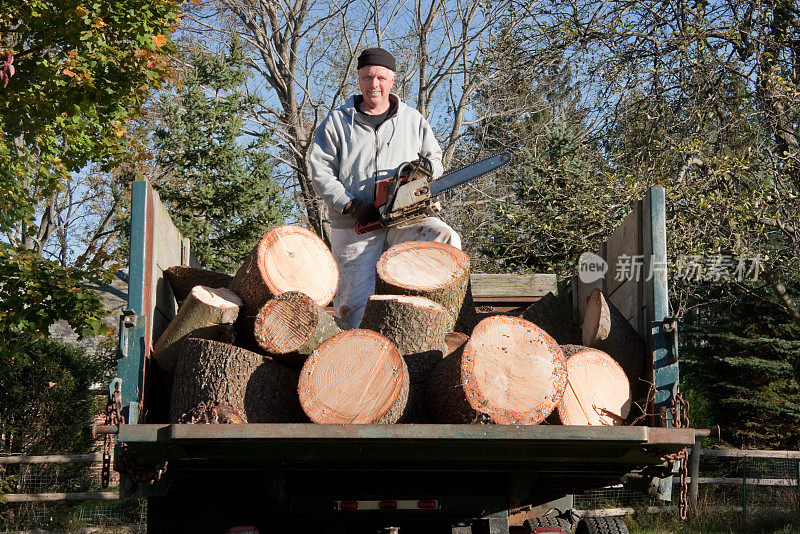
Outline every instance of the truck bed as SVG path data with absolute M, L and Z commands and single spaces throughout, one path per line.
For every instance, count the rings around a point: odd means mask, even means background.
M 149 183 L 135 182 L 132 195 L 132 209 L 129 308 L 121 321 L 119 374 L 126 425 L 119 427 L 118 440 L 128 452 L 128 463 L 143 473 L 167 462 L 166 475 L 154 484 L 136 484 L 124 474 L 123 494 L 155 497 L 150 506 L 166 515 L 185 497 L 186 506 L 196 506 L 198 486 L 220 486 L 211 498 L 238 507 L 244 492 L 266 492 L 296 514 L 330 509 L 332 499 L 437 498 L 437 508 L 457 516 L 477 517 L 524 504 L 542 504 L 566 494 L 617 483 L 627 473 L 665 473 L 665 456 L 693 445 L 700 430 L 673 428 L 670 408 L 677 392 L 677 341 L 667 314 L 666 272 L 634 282 L 586 285 L 575 278 L 568 290 L 579 318 L 584 298 L 593 287 L 601 287 L 647 341 L 656 396 L 648 407 L 647 426 L 614 427 L 417 424 L 371 425 L 273 424 L 207 425 L 165 424 L 166 388 L 149 358 L 151 346 L 176 311 L 176 303 L 162 272 L 172 265 L 195 265 L 188 240 L 179 234 Z M 651 190 L 598 253 L 612 266 L 621 255 L 642 255 L 645 261 L 666 263 L 666 247 L 663 190 Z M 473 275 L 472 285 L 479 316 L 519 312 L 549 291 L 557 291 L 555 275 Z M 669 496 L 671 481 L 661 483 L 662 495 Z M 223 490 L 240 485 L 240 491 Z

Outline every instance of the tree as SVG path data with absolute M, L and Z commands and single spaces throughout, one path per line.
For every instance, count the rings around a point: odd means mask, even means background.
M 283 168 L 288 170 L 287 181 L 298 191 L 299 207 L 314 230 L 325 238 L 324 213 L 312 187 L 309 157 L 314 131 L 326 114 L 349 96 L 354 87 L 356 58 L 364 47 L 379 45 L 391 48 L 400 61 L 394 90 L 404 99 L 416 97 L 417 105 L 444 140 L 445 166 L 451 162 L 453 145 L 458 142 L 471 111 L 470 96 L 486 80 L 472 75 L 472 69 L 497 20 L 504 18 L 509 1 L 489 3 L 482 0 L 459 2 L 440 0 L 433 2 L 391 0 L 386 2 L 366 3 L 349 0 L 331 3 L 312 0 L 271 2 L 218 0 L 190 13 L 193 34 L 218 40 L 220 35 L 238 34 L 245 44 L 251 63 L 263 85 L 258 89 L 266 95 L 258 114 L 263 125 L 274 128 L 281 150 L 278 156 Z
M 707 424 L 719 424 L 724 439 L 738 447 L 796 449 L 800 443 L 800 387 L 793 378 L 792 364 L 800 355 L 800 328 L 786 312 L 772 303 L 768 285 L 748 280 L 742 282 L 747 291 L 724 284 L 708 284 L 704 293 L 729 304 L 728 308 L 703 306 L 692 309 L 683 319 L 681 356 L 682 386 L 692 403 L 703 407 L 701 414 Z
M 0 337 L 0 425 L 3 437 L 0 448 L 4 454 L 11 453 L 33 454 L 66 453 L 87 450 L 92 442 L 89 424 L 100 408 L 90 386 L 99 380 L 102 372 L 100 363 L 86 356 L 81 350 L 56 340 L 34 339 L 23 333 L 16 332 Z
M 202 265 L 213 270 L 234 272 L 269 227 L 282 223 L 288 211 L 288 205 L 272 178 L 271 131 L 253 131 L 252 124 L 260 100 L 242 93 L 241 87 L 250 75 L 239 39 L 234 36 L 226 54 L 213 54 L 192 47 L 188 50 L 186 71 L 175 93 L 164 93 L 154 106 L 153 142 L 156 177 L 154 184 L 182 234 L 192 239 L 192 250 Z
M 67 200 L 69 193 L 81 195 L 81 190 L 69 186 L 90 163 L 108 172 L 125 154 L 126 119 L 136 114 L 146 95 L 168 71 L 163 59 L 172 49 L 168 35 L 177 22 L 177 0 L 140 0 L 112 3 L 51 2 L 10 2 L 0 15 L 0 52 L 3 56 L 1 81 L 4 85 L 0 109 L 0 188 L 6 201 L 0 213 L 0 268 L 5 276 L 0 283 L 0 335 L 18 329 L 44 334 L 55 319 L 65 318 L 82 334 L 92 334 L 101 330 L 99 301 L 81 284 L 106 274 L 104 239 L 110 235 L 102 222 L 82 253 L 61 255 L 70 261 L 54 262 L 46 256 L 47 245 L 73 216 L 60 217 L 76 205 Z M 69 266 L 77 256 L 78 267 Z
M 529 270 L 571 275 L 577 258 L 582 252 L 596 250 L 599 244 L 616 226 L 626 212 L 632 191 L 625 183 L 610 179 L 611 172 L 597 142 L 587 129 L 587 111 L 581 102 L 581 88 L 574 78 L 573 70 L 558 51 L 533 56 L 525 47 L 525 41 L 513 27 L 508 27 L 494 39 L 482 67 L 475 75 L 480 77 L 485 69 L 502 73 L 476 92 L 473 104 L 483 118 L 469 127 L 462 150 L 475 156 L 503 150 L 512 151 L 514 158 L 510 166 L 487 178 L 478 186 L 454 193 L 447 204 L 456 207 L 455 216 L 465 236 L 466 245 L 479 269 L 487 271 L 514 272 Z

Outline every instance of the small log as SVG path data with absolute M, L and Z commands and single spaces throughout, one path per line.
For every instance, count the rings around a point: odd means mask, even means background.
M 567 359 L 567 388 L 557 407 L 558 416 L 563 425 L 593 425 L 616 426 L 622 425 L 628 416 L 632 403 L 630 384 L 621 366 L 607 354 L 596 349 L 571 345 L 564 350 L 571 353 Z
M 288 291 L 301 291 L 310 297 L 319 305 L 323 307 L 331 302 L 338 285 L 338 269 L 332 254 L 321 239 L 309 230 L 298 226 L 285 225 L 269 230 L 250 254 L 231 281 L 229 286 L 243 301 L 241 317 L 254 319 L 259 310 L 269 299 Z
M 299 291 L 288 291 L 267 302 L 256 315 L 254 327 L 255 338 L 261 348 L 274 355 L 281 355 L 289 359 L 302 361 L 326 340 L 341 332 L 332 316 L 319 306 L 313 299 Z
M 406 408 L 409 391 L 409 381 L 408 368 L 396 348 L 388 339 L 370 330 L 355 329 L 343 332 L 326 341 L 308 358 L 301 371 L 298 387 L 300 401 L 304 411 L 313 422 L 342 424 L 357 423 L 396 423 Z
M 552 337 L 561 345 L 570 344 L 579 345 L 582 341 L 580 328 L 575 322 L 571 312 L 552 292 L 548 293 L 532 304 L 524 311 L 522 317 L 540 327 Z
M 638 393 L 641 386 L 640 379 L 645 360 L 646 349 L 643 341 L 638 333 L 617 308 L 607 300 L 600 289 L 594 289 L 587 299 L 587 304 L 582 327 L 582 339 L 585 346 L 599 349 L 609 355 L 620 364 L 634 390 L 634 395 L 638 397 Z
M 469 334 L 477 321 L 470 283 L 470 258 L 462 251 L 448 244 L 428 241 L 413 241 L 398 244 L 390 248 L 382 255 L 377 264 L 376 294 L 401 295 L 416 295 L 425 297 L 444 306 L 450 316 L 447 327 L 447 331 L 457 331 Z
M 232 291 L 222 288 L 214 289 L 203 286 L 195 286 L 190 292 L 179 309 L 176 315 L 156 342 L 153 351 L 153 358 L 159 366 L 168 373 L 172 373 L 179 355 L 180 342 L 187 337 L 208 337 L 217 338 L 221 335 L 218 325 L 232 324 L 236 321 L 242 301 Z
M 301 422 L 305 420 L 296 393 L 297 375 L 285 367 L 270 359 L 235 346 L 208 340 L 189 338 L 182 342 L 180 356 L 175 370 L 169 422 L 176 423 L 198 414 L 210 406 L 229 406 L 231 411 L 251 423 Z
M 361 328 L 375 331 L 390 340 L 395 346 L 407 364 L 411 383 L 424 382 L 432 369 L 442 358 L 446 349 L 445 338 L 446 328 L 450 316 L 444 307 L 424 297 L 403 295 L 374 295 L 369 298 L 361 324 Z
M 193 267 L 185 266 L 172 266 L 164 271 L 164 276 L 168 281 L 175 297 L 179 304 L 185 300 L 191 291 L 193 287 L 200 285 L 213 288 L 228 288 L 229 284 L 232 279 L 231 275 Z
M 538 424 L 551 412 L 563 394 L 566 384 L 566 362 L 562 350 L 552 338 L 537 326 L 520 318 L 504 316 L 492 316 L 481 321 L 475 328 L 469 340 L 437 365 L 427 383 L 428 408 L 435 420 L 444 423 L 458 423 L 493 422 L 499 424 Z

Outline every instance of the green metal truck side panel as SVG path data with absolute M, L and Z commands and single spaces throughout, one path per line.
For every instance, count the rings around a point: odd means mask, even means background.
M 144 181 L 136 181 L 132 184 L 131 199 L 131 226 L 128 297 L 128 316 L 121 321 L 120 330 L 122 356 L 117 365 L 117 376 L 122 379 L 121 397 L 123 407 L 126 411 L 127 423 L 137 423 L 137 409 L 144 382 L 144 365 L 146 354 L 145 350 L 149 345 L 147 337 L 146 299 L 149 293 L 150 275 L 151 271 L 148 238 L 152 230 L 148 228 L 149 221 L 148 210 L 149 184 Z

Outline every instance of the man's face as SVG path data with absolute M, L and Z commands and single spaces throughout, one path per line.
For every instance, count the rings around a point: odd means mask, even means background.
M 359 87 L 364 98 L 365 104 L 370 107 L 382 107 L 388 104 L 390 92 L 396 75 L 389 69 L 383 66 L 367 65 L 358 70 L 359 83 Z

